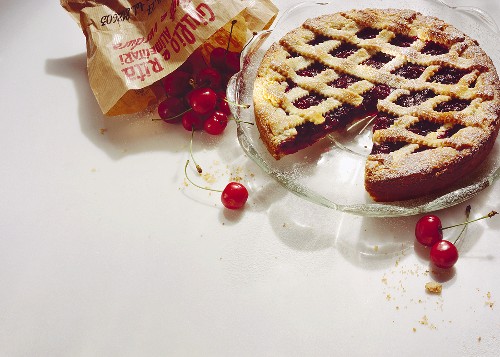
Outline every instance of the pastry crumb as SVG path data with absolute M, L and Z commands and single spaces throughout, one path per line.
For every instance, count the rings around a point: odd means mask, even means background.
M 109 130 L 106 128 L 100 128 L 99 130 L 101 135 L 103 135 Z
M 442 284 L 435 282 L 429 282 L 425 284 L 425 288 L 427 292 L 435 294 L 441 294 L 442 290 Z

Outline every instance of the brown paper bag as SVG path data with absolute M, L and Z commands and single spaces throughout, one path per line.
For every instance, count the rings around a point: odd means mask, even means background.
M 87 66 L 90 85 L 103 113 L 111 116 L 138 112 L 156 103 L 162 95 L 158 81 L 176 69 L 198 48 L 207 60 L 213 47 L 226 47 L 232 19 L 237 19 L 230 45 L 233 51 L 240 50 L 252 33 L 269 27 L 277 13 L 277 7 L 269 0 L 141 0 L 137 1 L 117 0 L 98 1 L 94 0 L 61 0 L 61 4 L 81 27 L 86 38 L 87 54 Z

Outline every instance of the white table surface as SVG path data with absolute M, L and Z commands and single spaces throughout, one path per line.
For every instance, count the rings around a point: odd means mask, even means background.
M 230 174 L 241 176 L 250 187 L 250 199 L 244 211 L 230 212 L 222 208 L 217 195 L 184 186 L 183 172 L 190 134 L 180 127 L 140 120 L 117 121 L 102 116 L 87 82 L 84 36 L 57 1 L 3 1 L 0 21 L 2 83 L 0 101 L 3 110 L 0 142 L 0 356 L 267 356 L 340 355 L 421 356 L 496 355 L 500 348 L 500 219 L 492 219 L 470 226 L 456 268 L 447 276 L 434 276 L 422 249 L 414 248 L 414 226 L 418 217 L 373 219 L 341 214 L 300 200 L 267 177 L 241 152 L 232 122 L 222 137 L 213 139 L 201 134 L 194 147 L 198 159 L 216 178 L 215 186 L 223 187 Z M 499 208 L 499 182 L 471 200 L 474 216 Z M 455 4 L 480 6 L 500 20 L 500 6 L 497 1 L 448 1 Z M 446 224 L 462 220 L 465 203 L 438 213 Z M 427 294 L 423 285 L 434 279 L 444 282 L 441 296 Z M 281 9 L 294 1 L 274 0 Z

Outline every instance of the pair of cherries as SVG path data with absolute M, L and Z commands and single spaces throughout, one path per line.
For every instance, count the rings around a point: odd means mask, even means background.
M 421 244 L 427 247 L 430 247 L 430 261 L 436 266 L 443 269 L 448 269 L 454 266 L 458 260 L 459 256 L 458 250 L 456 244 L 468 224 L 479 220 L 492 217 L 498 213 L 496 211 L 492 211 L 486 215 L 474 220 L 468 220 L 470 212 L 470 206 L 467 206 L 466 211 L 467 220 L 465 222 L 451 226 L 443 227 L 440 218 L 435 215 L 425 215 L 418 220 L 415 229 L 416 240 Z M 443 230 L 455 227 L 462 225 L 464 226 L 457 239 L 453 242 L 443 239 Z

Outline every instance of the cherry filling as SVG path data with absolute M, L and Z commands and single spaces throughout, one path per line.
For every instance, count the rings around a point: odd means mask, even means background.
M 296 100 L 292 103 L 296 108 L 301 109 L 306 109 L 312 106 L 315 106 L 326 100 L 326 98 L 319 94 L 313 93 L 306 96 L 300 98 Z
M 329 53 L 333 56 L 340 58 L 346 58 L 358 51 L 358 47 L 352 44 L 348 43 L 342 43 L 341 45 Z
M 325 114 L 325 121 L 321 124 L 316 125 L 316 124 L 309 122 L 304 123 L 296 128 L 297 132 L 296 137 L 281 144 L 280 148 L 283 153 L 288 154 L 294 153 L 308 146 L 314 142 L 322 138 L 327 133 L 344 126 L 351 121 L 356 111 L 356 108 L 349 105 L 344 105 Z
M 407 143 L 403 141 L 398 141 L 396 142 L 390 142 L 374 143 L 371 152 L 372 155 L 381 154 L 388 154 L 397 150 L 407 145 Z
M 370 39 L 374 38 L 379 34 L 380 30 L 368 27 L 363 29 L 356 34 L 358 38 L 365 39 Z
M 288 58 L 295 58 L 300 56 L 301 55 L 294 51 L 288 51 L 287 59 Z
M 356 77 L 352 76 L 348 74 L 343 73 L 341 74 L 340 74 L 338 78 L 333 81 L 329 83 L 330 86 L 336 88 L 344 88 L 344 89 L 357 82 L 361 80 L 360 79 Z
M 375 131 L 389 128 L 394 122 L 396 118 L 386 113 L 384 113 L 378 112 L 373 125 L 372 130 L 374 133 Z
M 401 47 L 409 47 L 415 40 L 416 42 L 417 37 L 402 35 L 404 34 L 398 34 L 389 42 L 393 45 Z
M 323 35 L 316 35 L 315 38 L 308 42 L 308 44 L 315 46 L 316 45 L 322 43 L 326 41 L 331 40 L 331 38 Z
M 324 125 L 326 130 L 331 130 L 336 129 L 345 125 L 351 121 L 356 114 L 356 108 L 350 105 L 345 104 L 329 112 L 324 115 L 325 119 Z
M 398 68 L 394 71 L 392 72 L 393 74 L 401 76 L 408 79 L 416 79 L 425 71 L 426 67 L 420 65 L 409 63 Z
M 432 41 L 428 41 L 424 47 L 421 51 L 421 53 L 425 54 L 434 55 L 441 55 L 449 52 L 449 49 L 445 46 L 441 44 Z
M 463 128 L 465 128 L 466 127 L 460 124 L 455 124 L 450 128 L 448 129 L 443 133 L 438 136 L 438 139 L 449 138 L 453 136 L 456 133 Z
M 379 52 L 374 55 L 363 62 L 362 64 L 373 67 L 379 69 L 392 60 L 394 57 L 381 52 Z
M 364 114 L 368 113 L 376 109 L 377 102 L 381 99 L 385 99 L 392 91 L 391 87 L 384 84 L 378 84 L 371 89 L 363 94 L 363 101 L 358 110 L 360 113 L 360 117 Z
M 307 67 L 296 72 L 298 76 L 313 77 L 325 70 L 328 68 L 324 65 L 318 62 L 314 62 L 314 63 Z
M 348 123 L 358 118 L 362 118 L 368 113 L 376 110 L 377 100 L 382 99 L 388 96 L 393 89 L 384 84 L 380 84 L 375 86 L 367 92 L 363 94 L 363 101 L 361 105 L 357 107 L 345 104 L 331 111 L 324 114 L 325 121 L 321 124 L 316 124 L 308 122 L 297 127 L 297 135 L 293 138 L 281 144 L 280 148 L 283 153 L 290 154 L 306 147 L 325 136 L 326 133 L 345 127 Z M 300 109 L 305 109 L 319 104 L 327 98 L 318 94 L 312 93 L 293 102 L 294 106 Z M 378 117 L 376 122 L 379 127 L 389 127 L 394 122 L 395 118 L 386 114 L 378 113 Z M 343 77 L 343 85 L 350 81 L 358 81 L 358 78 L 343 74 L 337 80 Z
M 297 84 L 290 79 L 288 77 L 286 81 L 287 85 L 287 86 L 285 90 L 285 93 L 298 86 L 297 85 Z
M 415 106 L 421 104 L 427 100 L 431 98 L 435 97 L 435 93 L 431 90 L 429 89 L 425 89 L 417 92 L 413 91 L 408 95 L 403 95 L 398 98 L 395 103 L 396 104 L 400 106 L 407 107 Z
M 439 104 L 434 108 L 435 111 L 440 112 L 461 111 L 468 107 L 470 105 L 470 101 L 468 100 L 454 98 L 450 100 Z
M 416 134 L 424 136 L 432 132 L 436 132 L 441 126 L 441 124 L 425 120 L 421 120 L 421 121 L 415 123 L 408 128 L 408 130 Z
M 455 84 L 459 82 L 462 77 L 470 72 L 462 69 L 445 67 L 441 67 L 430 79 L 431 82 L 436 82 L 444 84 Z

